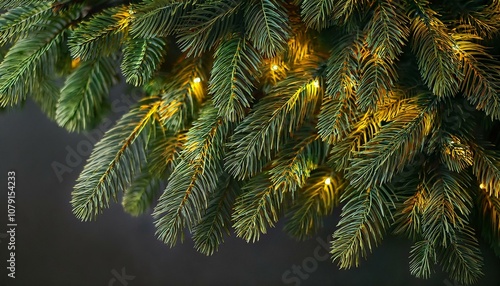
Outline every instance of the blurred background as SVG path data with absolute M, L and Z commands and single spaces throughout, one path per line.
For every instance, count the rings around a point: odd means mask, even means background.
M 228 238 L 217 253 L 210 257 L 197 253 L 188 237 L 184 243 L 171 248 L 156 239 L 152 216 L 146 215 L 136 218 L 124 213 L 120 204 L 114 204 L 93 222 L 81 222 L 72 215 L 70 202 L 72 188 L 90 152 L 89 146 L 130 106 L 130 91 L 126 91 L 122 85 L 114 89 L 111 100 L 112 106 L 109 120 L 88 134 L 70 134 L 45 117 L 34 103 L 28 101 L 23 109 L 0 113 L 0 209 L 1 217 L 0 234 L 1 272 L 0 285 L 53 286 L 92 286 L 221 285 L 431 285 L 456 286 L 461 285 L 447 279 L 438 267 L 432 279 L 424 280 L 413 278 L 409 273 L 408 260 L 411 243 L 405 239 L 388 236 L 359 268 L 348 270 L 339 270 L 326 255 L 324 245 L 335 228 L 340 210 L 336 210 L 334 214 L 325 224 L 325 228 L 316 237 L 304 242 L 297 242 L 282 232 L 282 225 L 278 225 L 256 243 L 248 243 L 234 236 Z M 7 216 L 7 171 L 16 171 L 16 217 L 18 225 L 16 232 L 16 279 L 7 278 L 6 266 L 8 257 L 6 232 Z M 500 259 L 496 258 L 488 247 L 483 247 L 485 277 L 476 285 L 500 285 Z

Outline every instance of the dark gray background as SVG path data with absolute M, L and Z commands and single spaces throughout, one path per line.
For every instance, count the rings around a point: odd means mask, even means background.
M 0 233 L 5 233 L 6 223 L 7 171 L 16 170 L 17 188 L 17 249 L 16 280 L 6 278 L 7 243 L 6 238 L 0 238 L 1 260 L 0 285 L 70 285 L 152 286 L 157 285 L 295 285 L 295 283 L 285 284 L 281 276 L 295 264 L 312 263 L 315 249 L 322 246 L 314 239 L 304 242 L 296 242 L 283 233 L 280 225 L 273 229 L 257 243 L 251 244 L 233 236 L 222 245 L 219 252 L 210 257 L 197 253 L 190 239 L 171 249 L 156 239 L 151 216 L 147 215 L 136 218 L 124 213 L 120 205 L 115 204 L 94 222 L 80 222 L 73 216 L 69 202 L 73 185 L 84 164 L 80 164 L 64 175 L 60 183 L 51 166 L 53 162 L 65 163 L 69 148 L 75 150 L 79 143 L 89 139 L 81 134 L 70 134 L 46 118 L 33 103 L 28 102 L 24 109 L 0 114 L 0 203 L 1 223 Z M 460 284 L 446 280 L 446 276 L 439 271 L 429 280 L 414 279 L 409 273 L 408 254 L 411 244 L 406 240 L 389 236 L 359 268 L 351 270 L 340 270 L 329 260 L 319 262 L 317 268 L 299 285 L 432 285 L 455 286 Z M 500 285 L 499 261 L 489 249 L 483 247 L 485 277 L 476 285 Z M 334 231 L 338 209 L 331 220 L 326 222 L 325 230 L 317 236 L 325 240 Z M 114 277 L 113 271 L 121 273 L 123 267 L 126 274 L 135 278 L 124 283 L 109 281 Z M 126 103 L 120 98 L 112 115 L 114 121 Z M 114 90 L 114 94 L 126 94 L 119 88 Z M 321 249 L 319 254 L 326 253 Z

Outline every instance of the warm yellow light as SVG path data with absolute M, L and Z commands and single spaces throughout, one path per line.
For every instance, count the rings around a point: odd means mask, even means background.
M 194 83 L 200 83 L 201 82 L 201 78 L 199 77 L 195 77 L 193 80 Z
M 279 68 L 279 66 L 275 64 L 276 65 L 272 65 L 272 67 L 271 67 L 273 71 L 277 71 Z
M 319 88 L 320 84 L 318 80 L 315 80 L 313 83 L 316 88 Z
M 331 178 L 329 177 L 325 179 L 325 185 L 330 185 L 331 183 Z
M 485 185 L 481 183 L 479 187 L 482 189 L 486 189 L 486 186 Z

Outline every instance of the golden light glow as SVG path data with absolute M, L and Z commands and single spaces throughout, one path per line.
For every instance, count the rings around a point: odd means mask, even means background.
M 318 80 L 315 80 L 313 83 L 316 88 L 319 88 L 320 84 Z
M 73 69 L 79 66 L 80 65 L 80 61 L 81 61 L 79 57 L 74 59 L 71 62 L 71 68 L 73 68 Z
M 486 186 L 485 185 L 481 183 L 479 187 L 482 189 L 486 189 Z
M 194 83 L 200 83 L 201 82 L 201 78 L 199 77 L 195 77 L 193 80 Z
M 275 64 L 274 65 L 273 64 L 271 68 L 273 71 L 277 71 L 279 68 L 279 66 Z
M 330 185 L 331 183 L 331 178 L 329 177 L 325 179 L 325 185 Z

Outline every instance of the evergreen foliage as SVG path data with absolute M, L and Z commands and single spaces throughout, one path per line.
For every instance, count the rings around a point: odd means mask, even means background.
M 414 243 L 409 252 L 411 274 L 424 279 L 430 277 L 438 265 L 459 283 L 472 284 L 482 278 L 482 257 L 478 242 L 485 241 L 500 256 L 500 49 L 500 1 L 363 0 L 253 0 L 179 1 L 175 0 L 109 1 L 100 0 L 58 1 L 0 0 L 0 108 L 15 108 L 31 97 L 56 124 L 72 132 L 93 129 L 107 113 L 107 95 L 121 74 L 125 82 L 143 89 L 143 96 L 96 145 L 76 183 L 71 202 L 75 216 L 83 221 L 95 219 L 123 191 L 122 206 L 133 216 L 153 210 L 158 238 L 172 247 L 189 232 L 197 250 L 211 256 L 232 230 L 237 236 L 253 243 L 283 218 L 286 232 L 300 240 L 313 236 L 338 204 L 342 211 L 337 228 L 332 230 L 331 256 L 341 269 L 360 265 L 387 234 L 403 235 Z

